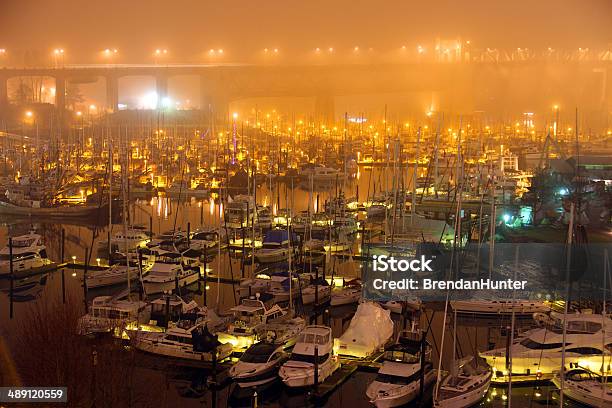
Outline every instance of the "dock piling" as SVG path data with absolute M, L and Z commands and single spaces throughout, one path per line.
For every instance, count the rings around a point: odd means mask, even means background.
M 61 261 L 62 265 L 64 262 L 65 251 L 64 253 L 65 246 L 65 230 L 66 229 L 62 228 L 61 233 L 61 245 L 60 249 L 61 255 Z M 62 268 L 61 273 L 62 298 L 62 303 L 65 304 L 66 302 L 65 279 L 65 268 Z
M 9 237 L 8 243 L 9 249 L 9 262 L 10 284 L 9 302 L 10 304 L 9 311 L 9 315 L 10 319 L 13 319 L 14 313 L 14 304 L 13 300 L 14 294 L 14 276 L 13 255 L 13 251 L 12 238 Z

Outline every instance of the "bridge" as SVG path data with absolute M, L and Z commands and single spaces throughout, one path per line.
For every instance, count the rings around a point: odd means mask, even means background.
M 66 81 L 85 82 L 104 78 L 106 93 L 106 110 L 112 112 L 119 108 L 119 79 L 132 76 L 146 76 L 154 78 L 158 105 L 168 96 L 168 79 L 177 76 L 197 76 L 200 84 L 200 108 L 226 113 L 231 101 L 256 97 L 312 97 L 315 101 L 315 112 L 321 117 L 330 118 L 334 111 L 334 97 L 361 94 L 403 92 L 432 92 L 445 93 L 461 100 L 461 110 L 474 111 L 478 104 L 478 98 L 486 99 L 487 95 L 479 95 L 478 89 L 484 88 L 502 98 L 519 84 L 534 93 L 553 88 L 575 89 L 578 96 L 585 94 L 585 87 L 588 87 L 588 95 L 596 110 L 612 106 L 612 86 L 610 81 L 612 58 L 556 60 L 527 59 L 473 60 L 469 62 L 452 62 L 428 61 L 400 63 L 302 65 L 212 64 L 105 64 L 67 65 L 59 67 L 7 68 L 0 69 L 0 107 L 9 104 L 7 81 L 16 77 L 52 77 L 55 81 L 55 105 L 61 116 L 66 108 Z

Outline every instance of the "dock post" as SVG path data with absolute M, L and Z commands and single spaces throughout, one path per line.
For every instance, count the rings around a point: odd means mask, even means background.
M 200 226 L 204 225 L 203 224 L 204 214 L 204 201 L 203 199 L 200 203 Z
M 85 248 L 84 268 L 83 277 L 84 302 L 85 308 L 86 313 L 88 313 L 87 294 L 88 289 L 87 286 L 87 282 L 88 262 L 89 248 Z
M 318 268 L 316 268 L 315 271 L 315 295 L 314 293 L 315 298 L 314 302 L 315 314 L 315 318 L 316 320 L 317 316 L 319 309 L 319 305 L 318 286 L 318 278 L 319 280 Z
M 188 246 L 190 246 L 190 238 L 191 226 L 189 221 L 187 224 L 187 238 Z
M 424 367 L 425 369 L 426 346 L 426 332 L 421 330 L 421 341 L 420 364 L 420 373 L 419 396 L 419 404 L 421 407 L 423 403 L 424 385 L 425 374 Z
M 8 241 L 9 251 L 9 261 L 10 283 L 10 291 L 9 295 L 10 301 L 9 300 L 10 306 L 9 316 L 11 320 L 14 315 L 14 305 L 13 301 L 14 283 L 14 277 L 13 254 L 13 250 L 12 239 L 10 236 Z
M 65 268 L 62 268 L 61 273 L 62 296 L 62 301 L 64 305 L 66 302 L 65 279 Z M 65 230 L 66 229 L 62 228 L 61 233 L 61 245 L 60 249 L 61 249 L 61 262 L 63 265 L 64 261 L 64 259 L 65 251 L 64 253 L 65 235 Z
M 169 293 L 166 293 L 165 306 L 165 324 L 166 330 L 169 326 L 170 314 L 170 297 Z
M 152 216 L 149 216 L 149 237 L 152 238 L 153 236 L 153 231 L 152 233 L 153 225 L 153 221 Z
M 207 264 L 208 248 L 206 245 L 204 248 L 204 255 L 203 276 L 204 285 L 203 298 L 203 305 L 207 307 L 207 292 L 206 294 L 207 288 Z
M 314 352 L 314 385 L 315 391 L 318 387 L 319 381 L 319 372 L 318 374 L 319 364 L 318 358 L 319 356 L 318 351 L 318 347 L 316 346 L 315 345 Z
M 511 328 L 507 326 L 506 327 L 506 344 L 505 363 L 505 367 L 507 370 L 510 366 L 509 355 L 509 351 L 511 344 L 510 345 L 511 335 Z
M 258 395 L 256 391 L 255 390 L 253 397 L 253 408 L 258 408 Z
M 141 248 L 137 248 L 138 269 L 139 277 L 138 281 L 139 285 L 138 284 L 139 290 L 139 300 L 143 301 L 143 294 L 142 275 L 143 271 L 142 258 Z
M 215 346 L 212 351 L 212 368 L 213 380 L 211 385 L 212 391 L 212 408 L 216 408 L 217 404 L 217 372 L 216 374 L 217 368 L 217 347 Z
M 111 264 L 112 254 L 111 234 L 111 230 L 110 227 L 107 233 L 107 237 L 108 243 L 107 247 L 108 253 L 108 261 L 109 265 Z

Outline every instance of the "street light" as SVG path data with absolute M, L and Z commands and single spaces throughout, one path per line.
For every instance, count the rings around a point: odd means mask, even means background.
M 61 58 L 61 63 L 63 67 L 64 61 L 64 56 L 65 52 L 63 48 L 57 48 L 53 50 L 54 62 L 57 69 L 58 65 L 58 64 Z
M 159 49 L 159 48 L 154 51 L 155 63 L 156 65 L 158 62 L 158 58 L 162 57 L 168 54 L 168 50 L 166 49 Z
M 114 48 L 113 49 L 109 48 L 107 48 L 102 51 L 103 58 L 104 58 L 110 61 L 115 56 L 118 54 L 118 50 Z

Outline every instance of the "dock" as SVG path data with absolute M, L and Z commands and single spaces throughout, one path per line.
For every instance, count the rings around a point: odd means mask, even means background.
M 324 381 L 317 386 L 315 386 L 311 395 L 313 400 L 320 401 L 326 398 L 337 388 L 347 381 L 350 377 L 358 368 L 357 364 L 353 363 L 347 363 L 349 364 L 344 364 L 335 372 Z

